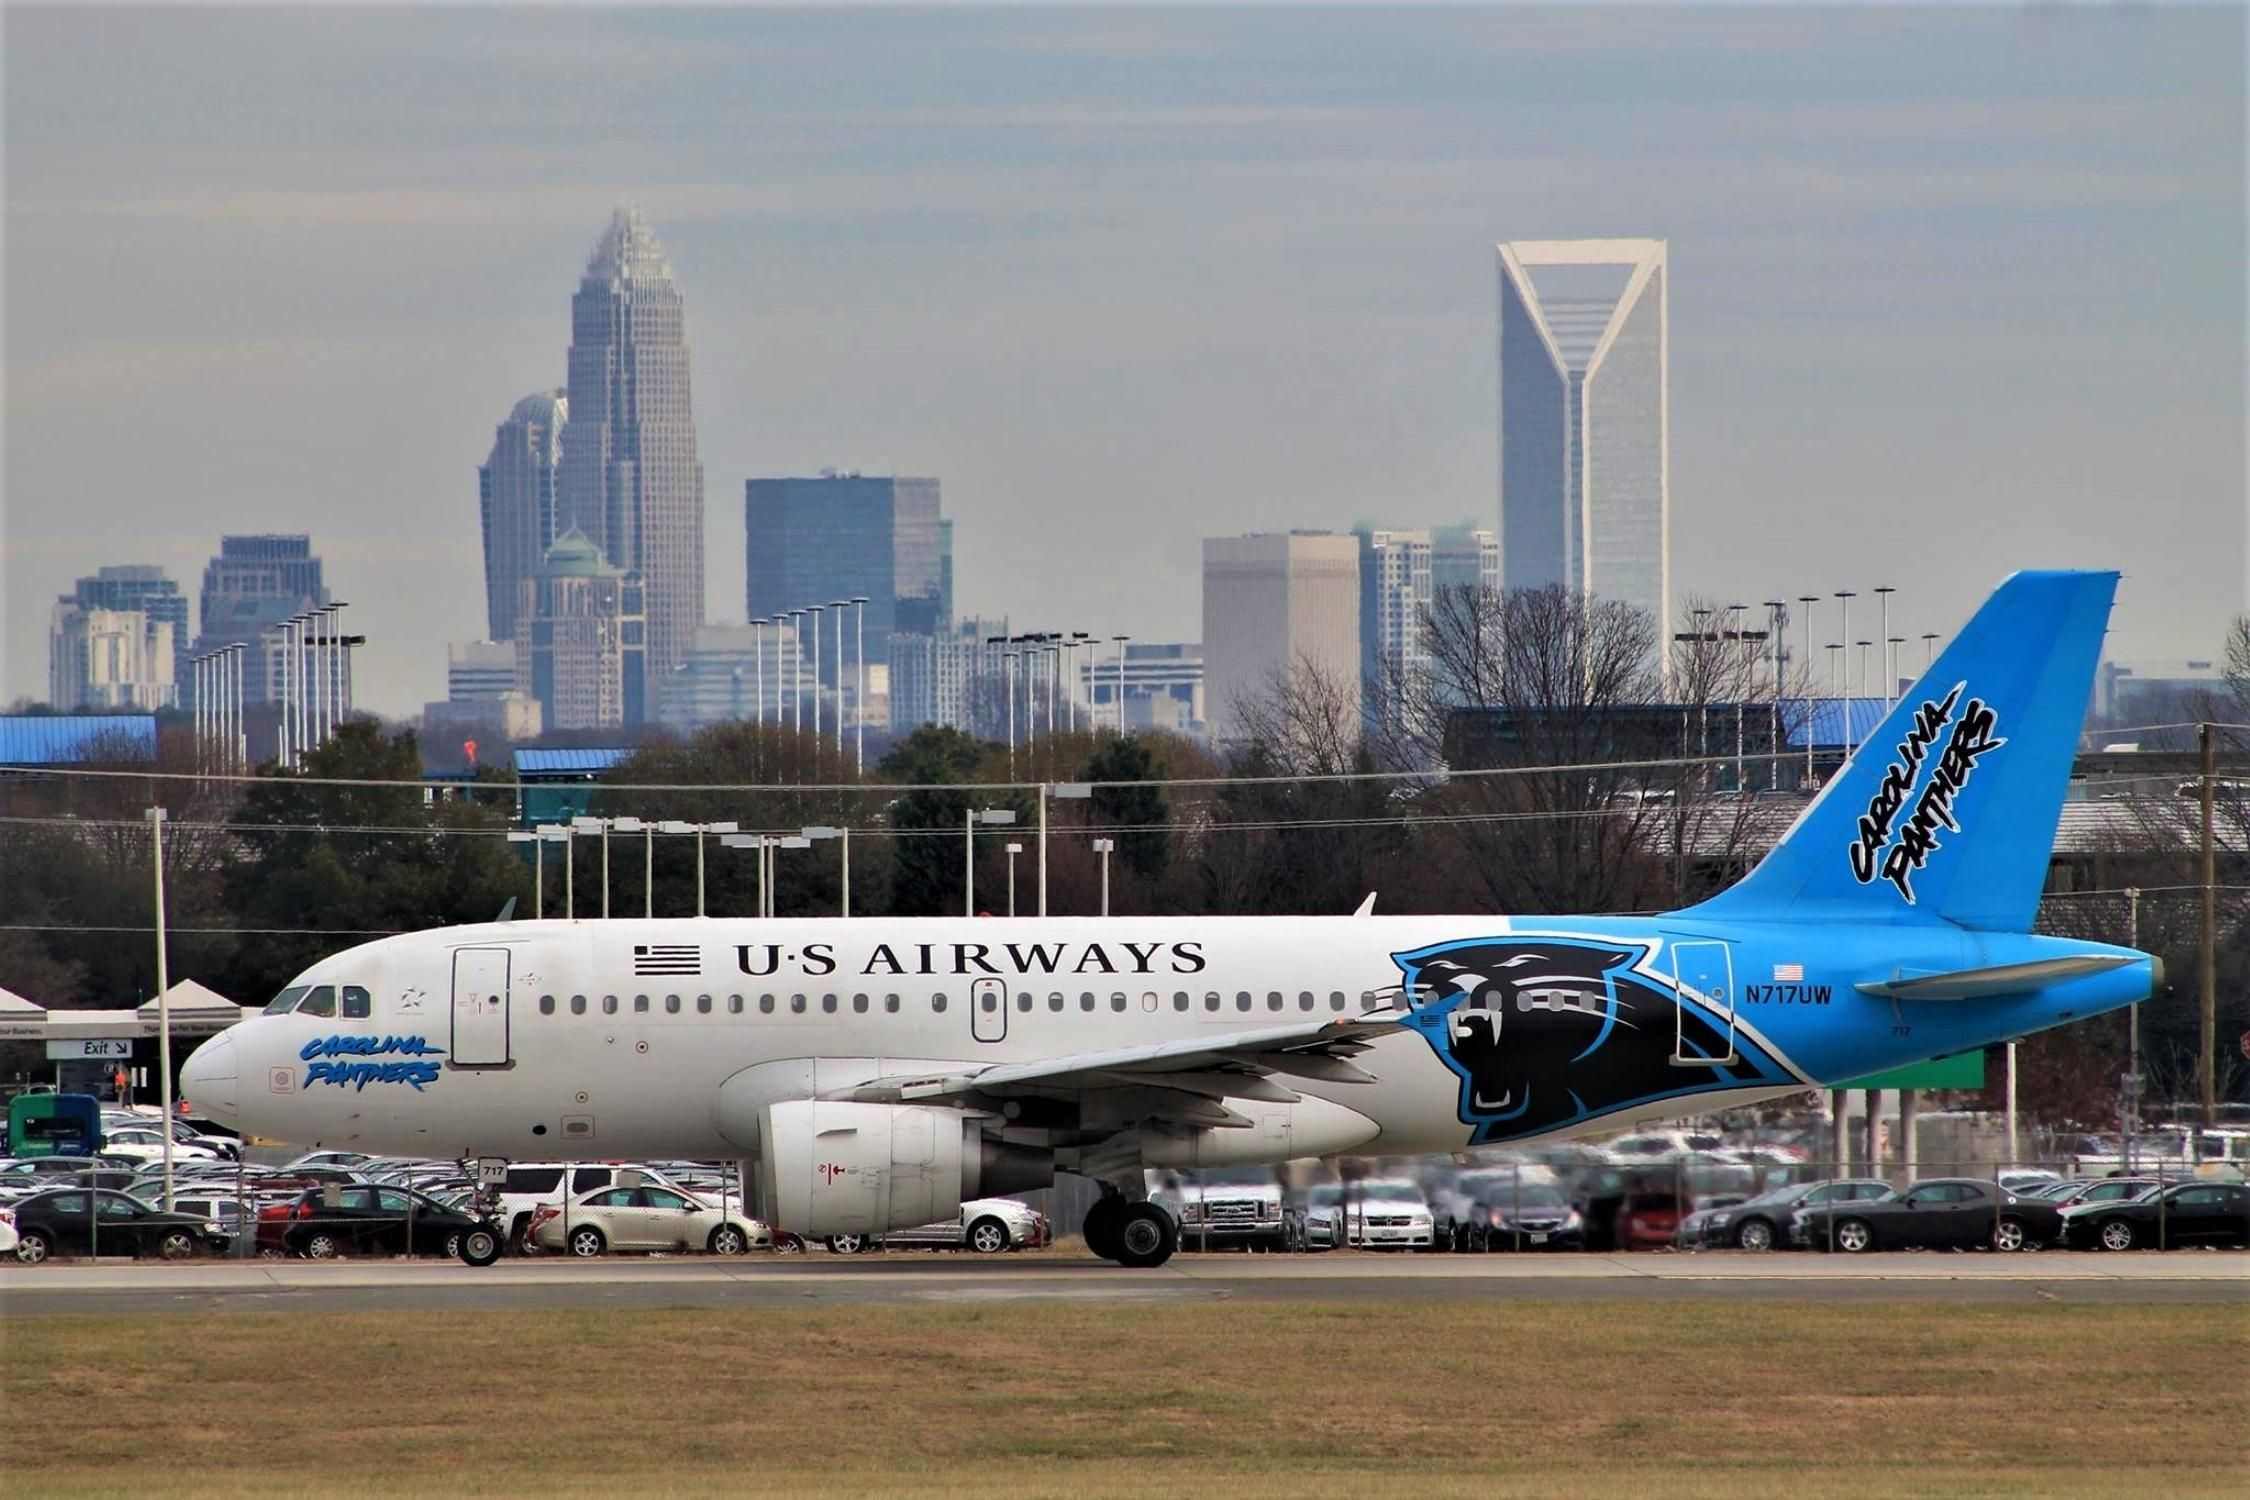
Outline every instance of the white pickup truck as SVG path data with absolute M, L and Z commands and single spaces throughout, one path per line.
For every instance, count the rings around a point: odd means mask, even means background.
M 1193 1250 L 1244 1247 L 1277 1251 L 1286 1247 L 1286 1226 L 1282 1188 L 1269 1168 L 1228 1168 L 1185 1174 L 1151 1172 L 1148 1198 L 1165 1207 L 1180 1225 L 1180 1249 Z

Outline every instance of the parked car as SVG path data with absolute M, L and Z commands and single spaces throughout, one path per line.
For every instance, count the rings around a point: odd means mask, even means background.
M 321 1169 L 338 1169 L 349 1171 L 376 1158 L 366 1153 L 338 1150 L 316 1150 L 301 1155 L 284 1164 L 285 1170 L 300 1172 Z
M 0 1256 L 13 1255 L 17 1249 L 18 1241 L 13 1209 L 0 1208 Z
M 2250 1245 L 2250 1187 L 2234 1183 L 2195 1181 L 2147 1191 L 2128 1202 L 2085 1202 L 2062 1210 L 2060 1242 L 2069 1248 L 2097 1248 L 2120 1251 L 2136 1248 L 2164 1249 L 2194 1245 Z
M 615 1251 L 663 1251 L 706 1250 L 720 1254 L 737 1254 L 753 1248 L 772 1248 L 773 1236 L 770 1227 L 740 1211 L 725 1213 L 701 1200 L 661 1185 L 603 1187 L 576 1197 L 569 1205 L 543 1205 L 534 1211 L 528 1228 L 529 1239 L 542 1249 L 591 1258 Z
M 884 1249 L 919 1248 L 966 1250 L 980 1254 L 994 1254 L 1029 1248 L 1042 1248 L 1053 1241 L 1048 1219 L 1019 1201 L 1005 1198 L 986 1198 L 963 1204 L 957 1217 L 907 1229 L 886 1231 L 878 1240 Z
M 105 1133 L 102 1155 L 131 1159 L 137 1162 L 161 1162 L 165 1153 L 165 1135 L 159 1128 L 129 1128 Z M 220 1153 L 205 1147 L 175 1139 L 172 1143 L 172 1155 L 175 1161 L 186 1160 L 216 1161 L 220 1159 Z
M 218 1222 L 231 1241 L 239 1237 L 252 1222 L 250 1206 L 230 1194 L 216 1195 L 205 1192 L 183 1192 L 175 1189 L 171 1211 Z M 153 1208 L 163 1208 L 162 1187 L 160 1182 L 147 1189 L 136 1188 L 128 1194 Z
M 167 1259 L 184 1259 L 200 1253 L 223 1253 L 229 1246 L 222 1224 L 183 1213 L 161 1211 L 119 1192 L 64 1187 L 24 1199 L 13 1205 L 17 1259 L 35 1265 L 59 1254 L 157 1255 Z
M 1668 1160 L 1679 1156 L 1716 1153 L 1726 1148 L 1724 1136 L 1702 1131 L 1666 1130 L 1621 1136 L 1604 1143 L 1612 1159 L 1620 1164 L 1635 1165 Z
M 287 1206 L 279 1220 L 282 1249 L 312 1259 L 329 1259 L 348 1254 L 425 1254 L 460 1255 L 463 1236 L 483 1226 L 484 1220 L 449 1208 L 413 1190 L 369 1184 L 341 1184 L 308 1189 Z M 269 1220 L 260 1213 L 261 1241 Z
M 506 1230 L 510 1247 L 518 1251 L 541 1248 L 527 1237 L 532 1219 L 540 1208 L 561 1209 L 566 1200 L 573 1203 L 587 1193 L 612 1186 L 633 1187 L 645 1183 L 677 1191 L 684 1191 L 655 1168 L 615 1163 L 548 1163 L 510 1163 L 494 1196 L 494 1218 Z
M 1650 1177 L 1634 1182 L 1628 1187 L 1618 1211 L 1614 1238 L 1617 1249 L 1629 1251 L 1668 1248 L 1674 1243 L 1685 1212 L 1685 1203 L 1675 1188 L 1659 1177 Z
M 1471 1251 L 1577 1250 L 1584 1248 L 1584 1220 L 1556 1185 L 1535 1183 L 1495 1194 L 1485 1206 L 1483 1221 L 1469 1226 Z
M 1326 1183 L 1310 1190 L 1305 1215 L 1305 1249 L 1334 1248 L 1340 1239 L 1344 1244 L 1369 1249 L 1431 1249 L 1435 1244 L 1434 1215 L 1420 1185 L 1405 1179 L 1368 1179 L 1348 1185 Z
M 1889 1183 L 1871 1177 L 1796 1184 L 1775 1188 L 1737 1204 L 1696 1209 L 1681 1224 L 1677 1242 L 1684 1248 L 1736 1248 L 1758 1251 L 1789 1247 L 1796 1243 L 1791 1234 L 1792 1221 L 1800 1210 L 1832 1203 L 1878 1200 L 1892 1193 Z
M 1427 1193 L 1435 1216 L 1438 1242 L 1454 1250 L 1481 1252 L 1493 1247 L 1487 1244 L 1496 1205 L 1507 1205 L 1524 1193 L 1535 1190 L 1561 1194 L 1555 1171 L 1537 1163 L 1509 1163 L 1478 1166 L 1452 1174 L 1439 1174 L 1427 1182 Z
M 1199 1172 L 1192 1179 L 1165 1172 L 1149 1197 L 1171 1212 L 1179 1228 L 1182 1249 L 1246 1247 L 1281 1250 L 1288 1239 L 1282 1189 L 1270 1168 L 1235 1168 Z
M 1873 1201 L 1823 1205 L 1804 1214 L 1806 1241 L 1812 1248 L 1857 1253 L 1877 1250 L 1991 1247 L 2015 1251 L 2032 1245 L 2025 1200 L 1985 1179 L 1949 1178 L 1922 1181 L 1891 1197 Z
M 2128 1202 L 2161 1186 L 2156 1178 L 2110 1178 L 2066 1180 L 2045 1184 L 2019 1195 L 2013 1211 L 2019 1213 L 2032 1243 L 2041 1245 L 2058 1244 L 2062 1235 L 2062 1214 L 2067 1208 L 2081 1203 L 2112 1204 Z

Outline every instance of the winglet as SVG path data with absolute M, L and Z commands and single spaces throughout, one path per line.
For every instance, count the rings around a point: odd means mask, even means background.
M 495 919 L 496 923 L 507 923 L 512 922 L 515 908 L 517 903 L 515 897 L 511 896 L 506 901 Z
M 1373 913 L 1377 892 L 1370 891 L 1352 915 L 1356 917 L 1366 917 Z

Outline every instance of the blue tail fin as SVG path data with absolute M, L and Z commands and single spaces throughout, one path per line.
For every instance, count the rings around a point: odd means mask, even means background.
M 1946 921 L 1974 930 L 2026 932 L 2033 922 L 2117 581 L 2116 572 L 2019 572 L 2005 581 L 1757 867 L 1742 881 L 1695 909 L 1697 914 L 1734 920 L 1815 919 L 1900 923 Z

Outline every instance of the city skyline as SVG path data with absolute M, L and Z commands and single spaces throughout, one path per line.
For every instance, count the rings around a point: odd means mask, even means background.
M 1496 525 L 1493 244 L 1529 236 L 1661 234 L 1682 271 L 1671 346 L 1674 590 L 1745 599 L 1893 583 L 1915 629 L 1951 630 L 1997 576 L 2018 565 L 2123 563 L 2114 655 L 2208 657 L 2242 595 L 2242 16 L 2231 12 L 1627 12 L 920 15 L 852 70 L 811 66 L 861 39 L 843 16 L 552 13 L 548 53 L 493 14 L 22 12 L 9 16 L 5 694 L 37 696 L 46 677 L 46 608 L 70 579 L 127 560 L 191 578 L 221 533 L 312 532 L 354 609 L 361 702 L 400 716 L 441 693 L 445 643 L 476 634 L 483 578 L 463 487 L 510 395 L 553 382 L 557 286 L 615 203 L 640 202 L 694 295 L 711 622 L 742 598 L 736 486 L 759 475 L 844 468 L 942 475 L 962 532 L 960 607 L 1159 640 L 1196 636 L 1200 538 L 1285 527 Z M 597 79 L 566 70 L 584 47 L 613 61 Z M 416 77 L 420 109 L 391 108 L 400 74 Z M 505 127 L 488 118 L 495 87 L 515 101 Z

